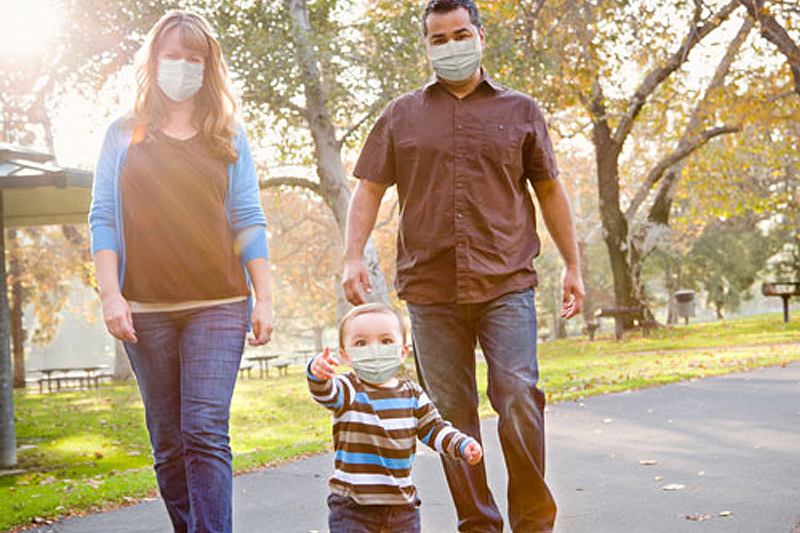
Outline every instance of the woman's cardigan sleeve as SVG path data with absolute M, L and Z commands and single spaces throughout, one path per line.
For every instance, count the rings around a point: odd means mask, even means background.
M 261 206 L 258 180 L 252 156 L 244 130 L 240 125 L 236 140 L 238 158 L 236 162 L 232 163 L 230 193 L 228 197 L 231 228 L 235 239 L 236 249 L 245 264 L 256 258 L 269 258 L 266 231 L 266 220 Z

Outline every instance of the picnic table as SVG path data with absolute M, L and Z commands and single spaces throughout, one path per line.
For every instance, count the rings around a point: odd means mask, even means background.
M 641 327 L 646 336 L 649 330 L 657 326 L 657 323 L 646 316 L 645 307 L 633 306 L 631 307 L 604 307 L 598 310 L 595 314 L 595 319 L 606 318 L 613 318 L 615 321 L 615 336 L 616 340 L 622 340 L 625 327 L 625 323 L 626 319 L 633 319 L 634 323 Z M 590 332 L 592 341 L 594 338 L 594 331 Z
M 32 369 L 28 372 L 32 372 L 40 373 L 41 377 L 38 380 L 40 393 L 43 393 L 46 384 L 48 392 L 53 392 L 54 385 L 57 392 L 61 390 L 62 386 L 65 388 L 76 382 L 79 388 L 87 387 L 85 388 L 98 388 L 100 379 L 105 375 L 101 372 L 109 367 L 109 365 L 95 365 L 91 366 L 52 367 Z
M 259 376 L 262 380 L 265 376 L 269 376 L 269 362 L 280 357 L 280 354 L 270 354 L 268 355 L 256 355 L 246 356 L 246 361 L 257 363 L 259 366 Z
M 789 323 L 789 301 L 792 296 L 800 296 L 800 282 L 796 281 L 790 282 L 767 282 L 762 284 L 762 294 L 766 296 L 771 296 L 780 297 L 783 302 L 783 318 L 785 323 Z

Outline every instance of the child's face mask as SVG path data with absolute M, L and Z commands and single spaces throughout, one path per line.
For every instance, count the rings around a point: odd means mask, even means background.
M 348 353 L 350 357 L 354 371 L 361 380 L 371 384 L 380 385 L 392 379 L 397 373 L 401 364 L 401 347 L 396 344 L 381 344 L 377 343 L 364 346 L 356 346 L 348 348 Z

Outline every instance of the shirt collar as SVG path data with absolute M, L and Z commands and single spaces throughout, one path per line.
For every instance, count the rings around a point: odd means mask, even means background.
M 481 66 L 481 80 L 472 92 L 474 92 L 483 85 L 486 85 L 496 93 L 503 91 L 503 86 L 495 82 L 488 74 L 483 66 Z M 436 75 L 434 73 L 433 75 L 422 89 L 426 92 L 430 91 L 434 87 L 442 84 Z M 445 87 L 441 86 L 444 90 Z

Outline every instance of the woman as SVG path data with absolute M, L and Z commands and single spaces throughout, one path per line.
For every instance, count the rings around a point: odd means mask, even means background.
M 230 403 L 244 346 L 249 312 L 253 346 L 268 343 L 273 329 L 266 229 L 255 170 L 244 131 L 234 121 L 236 106 L 229 85 L 227 67 L 207 21 L 192 12 L 174 11 L 164 16 L 151 30 L 141 52 L 135 111 L 110 125 L 96 170 L 90 218 L 92 246 L 105 323 L 111 335 L 123 341 L 142 395 L 159 488 L 176 532 L 231 532 L 232 464 L 228 430 Z M 250 306 L 250 282 L 256 301 Z

